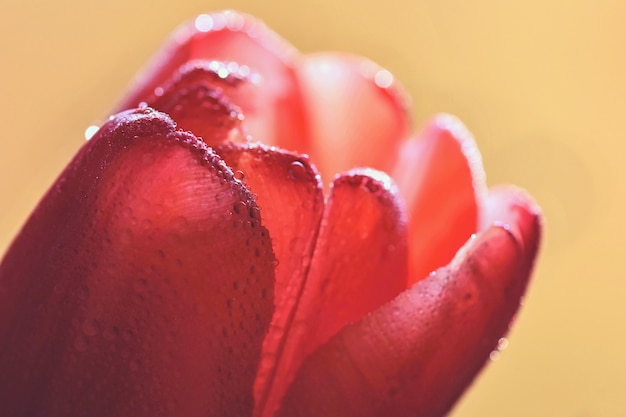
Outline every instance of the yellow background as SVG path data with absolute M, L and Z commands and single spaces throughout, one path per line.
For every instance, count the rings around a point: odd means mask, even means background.
M 59 0 L 52 2 L 5 0 L 0 4 L 0 248 L 4 249 L 48 186 L 82 143 L 84 128 L 105 115 L 131 78 L 177 24 L 200 12 L 230 7 L 255 14 L 303 51 L 326 49 L 347 50 L 366 55 L 392 71 L 413 96 L 416 126 L 433 112 L 446 111 L 459 115 L 474 133 L 483 153 L 489 183 L 514 183 L 529 189 L 545 210 L 547 231 L 535 279 L 507 349 L 481 376 L 454 411 L 453 416 L 546 416 L 557 417 L 626 416 L 626 402 L 622 397 L 626 388 L 626 257 L 624 124 L 626 109 L 626 2 L 605 0 L 536 0 L 514 1 L 484 0 L 409 0 L 369 2 L 362 0 L 277 1 L 211 0 L 147 1 L 113 0 L 98 2 Z

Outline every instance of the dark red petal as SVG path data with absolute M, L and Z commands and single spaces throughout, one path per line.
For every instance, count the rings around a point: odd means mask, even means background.
M 336 179 L 331 190 L 307 281 L 298 306 L 293 324 L 289 331 L 275 374 L 271 393 L 263 405 L 262 416 L 271 416 L 279 404 L 280 399 L 304 358 L 348 324 L 356 322 L 369 312 L 390 300 L 405 289 L 407 256 L 405 215 L 390 179 L 384 174 L 371 170 L 355 170 Z
M 304 113 L 300 91 L 294 68 L 297 53 L 294 48 L 259 21 L 250 16 L 230 11 L 225 12 L 201 15 L 179 28 L 160 52 L 137 77 L 128 94 L 119 105 L 119 109 L 134 107 L 153 96 L 155 89 L 163 88 L 185 63 L 198 60 L 215 60 L 227 63 L 236 63 L 239 72 L 250 73 L 254 86 L 244 94 L 238 94 L 240 100 L 230 99 L 233 103 L 244 110 L 247 128 L 254 140 L 295 150 L 304 139 L 303 135 L 306 131 Z
M 442 114 L 436 116 L 416 138 L 406 141 L 401 149 L 392 177 L 397 181 L 401 194 L 405 199 L 409 216 L 410 268 L 410 285 L 424 278 L 432 271 L 448 263 L 471 234 L 477 232 L 479 207 L 485 195 L 485 181 L 481 158 L 472 136 L 459 120 L 449 115 Z
M 293 314 L 308 272 L 324 208 L 324 197 L 319 176 L 306 157 L 277 149 L 256 145 L 245 146 L 228 146 L 217 149 L 220 155 L 257 197 L 261 218 L 271 235 L 273 248 L 278 262 L 276 269 L 275 300 L 276 307 L 269 333 L 264 341 L 263 350 L 264 355 L 255 385 L 255 396 L 258 402 L 267 396 L 274 369 L 283 349 L 287 332 L 294 318 Z
M 393 157 L 401 142 L 409 133 L 409 122 L 404 94 L 393 78 L 390 72 L 363 58 L 345 54 L 331 53 L 319 53 L 303 57 L 299 71 L 310 123 L 310 144 L 301 150 L 310 154 L 327 182 L 337 173 L 357 167 L 368 167 L 388 171 L 391 166 Z
M 226 95 L 229 90 L 236 89 L 244 80 L 233 75 L 222 63 L 214 62 L 197 62 L 183 66 L 171 81 L 146 101 L 149 106 L 166 113 L 176 122 L 179 128 L 192 132 L 210 146 L 214 146 L 228 142 L 245 142 L 245 135 L 240 124 L 244 117 L 239 108 L 233 105 L 230 98 Z M 223 69 L 228 72 L 222 79 L 218 72 Z
M 468 242 L 451 263 L 417 284 L 355 325 L 346 327 L 338 335 L 308 358 L 288 391 L 278 416 L 296 416 L 433 417 L 444 415 L 483 366 L 505 333 L 520 303 L 536 254 L 540 232 L 539 214 L 527 198 L 522 197 L 507 201 L 507 209 L 500 212 L 512 214 L 500 219 L 506 226 L 493 226 Z
M 252 197 L 217 156 L 193 135 L 174 131 L 172 120 L 163 114 L 146 109 L 114 116 L 83 148 L 39 205 L 0 265 L 0 402 L 4 416 L 161 416 L 252 415 L 253 383 L 261 354 L 261 346 L 273 312 L 274 259 L 267 231 L 254 214 L 258 209 Z

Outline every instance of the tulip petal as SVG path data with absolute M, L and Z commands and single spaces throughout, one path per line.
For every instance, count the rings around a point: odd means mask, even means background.
M 410 268 L 409 286 L 424 278 L 432 271 L 450 262 L 458 249 L 478 228 L 479 205 L 486 194 L 485 177 L 479 152 L 472 136 L 457 118 L 449 115 L 441 114 L 434 118 L 418 136 L 405 142 L 400 151 L 392 176 L 397 182 L 401 194 L 405 199 L 409 216 Z
M 252 87 L 245 82 L 246 94 L 238 94 L 242 101 L 230 100 L 244 110 L 247 132 L 257 141 L 290 149 L 298 149 L 306 131 L 304 109 L 294 67 L 297 54 L 294 48 L 259 21 L 250 16 L 231 11 L 199 15 L 195 20 L 180 27 L 161 51 L 136 78 L 127 95 L 117 108 L 121 110 L 135 106 L 151 97 L 157 88 L 163 88 L 185 63 L 200 60 L 210 61 L 215 60 L 237 67 L 237 72 L 251 74 L 247 78 L 252 81 Z
M 389 157 L 394 155 L 402 140 L 408 135 L 410 126 L 404 92 L 394 81 L 390 72 L 363 58 L 337 53 L 318 53 L 303 57 L 299 72 L 308 112 L 310 131 L 310 143 L 303 150 L 312 156 L 324 178 L 328 181 L 337 173 L 357 167 L 368 167 L 388 171 L 393 161 Z
M 262 408 L 262 416 L 272 416 L 289 383 L 305 357 L 343 328 L 347 324 L 356 322 L 369 312 L 392 299 L 405 288 L 407 270 L 406 219 L 395 189 L 389 177 L 380 172 L 368 169 L 352 171 L 336 178 L 331 189 L 307 280 L 297 308 L 294 320 L 284 344 L 275 373 L 271 393 Z
M 539 213 L 528 199 L 518 193 L 516 199 L 508 199 L 502 211 L 507 217 L 498 219 L 505 225 L 490 227 L 465 245 L 450 264 L 420 282 L 358 323 L 347 327 L 307 359 L 285 397 L 278 416 L 348 416 L 379 417 L 390 416 L 434 417 L 444 415 L 486 362 L 502 336 L 506 333 L 523 295 L 536 254 L 540 232 Z
M 245 142 L 245 136 L 241 124 L 243 117 L 239 109 L 232 104 L 232 100 L 227 94 L 233 90 L 244 89 L 241 84 L 245 83 L 245 79 L 229 71 L 225 65 L 216 61 L 209 62 L 195 62 L 183 66 L 171 81 L 145 101 L 149 106 L 166 113 L 176 122 L 179 128 L 192 132 L 210 146 L 214 146 L 228 142 Z M 222 70 L 227 71 L 224 76 L 219 75 Z
M 258 210 L 251 195 L 217 156 L 194 136 L 174 129 L 174 123 L 165 115 L 146 108 L 112 117 L 82 149 L 34 212 L 0 266 L 0 402 L 4 416 L 162 416 L 251 415 L 253 403 L 252 387 L 261 354 L 261 346 L 273 312 L 274 259 L 268 233 L 254 213 Z
M 275 148 L 258 145 L 248 146 L 224 146 L 217 149 L 218 153 L 235 172 L 235 175 L 243 175 L 242 180 L 251 191 L 256 195 L 262 221 L 269 231 L 278 264 L 276 268 L 275 299 L 276 307 L 269 333 L 264 342 L 263 351 L 264 355 L 255 384 L 255 397 L 259 400 L 267 396 L 274 369 L 280 357 L 288 330 L 292 324 L 296 305 L 300 297 L 310 265 L 324 208 L 324 197 L 319 175 L 306 156 L 294 154 Z

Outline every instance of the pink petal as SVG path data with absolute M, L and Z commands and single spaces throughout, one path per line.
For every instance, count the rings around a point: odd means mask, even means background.
M 337 173 L 357 167 L 369 167 L 386 171 L 391 167 L 393 157 L 402 140 L 409 134 L 409 123 L 404 94 L 389 72 L 362 58 L 338 53 L 320 53 L 303 57 L 299 73 L 308 111 L 310 131 L 310 143 L 303 150 L 312 156 L 324 178 L 328 181 Z
M 221 61 L 241 74 L 249 74 L 255 85 L 244 94 L 238 94 L 242 101 L 230 100 L 244 110 L 247 128 L 254 140 L 291 149 L 297 149 L 306 131 L 302 100 L 294 68 L 297 53 L 294 48 L 259 21 L 250 16 L 231 11 L 206 15 L 201 15 L 179 28 L 160 52 L 137 77 L 129 92 L 119 105 L 118 110 L 137 106 L 140 102 L 148 100 L 158 88 L 163 88 L 172 77 L 179 72 L 184 64 L 194 61 Z
M 479 152 L 471 135 L 459 120 L 449 115 L 442 114 L 435 117 L 416 138 L 406 141 L 401 148 L 392 176 L 397 182 L 401 194 L 405 199 L 409 216 L 410 268 L 410 285 L 424 278 L 432 271 L 448 263 L 471 234 L 477 231 L 478 223 L 479 204 L 484 198 L 485 192 L 484 173 Z
M 258 209 L 252 197 L 217 156 L 194 136 L 176 130 L 167 115 L 146 109 L 119 114 L 106 123 L 84 147 L 50 190 L 17 238 L 0 267 L 0 402 L 3 416 L 159 416 L 252 415 L 253 383 L 261 354 L 261 346 L 273 312 L 274 259 L 267 231 L 254 214 Z
M 272 416 L 281 398 L 303 359 L 348 324 L 356 322 L 369 312 L 388 301 L 405 289 L 406 277 L 406 240 L 405 217 L 390 179 L 385 174 L 371 170 L 355 170 L 337 178 L 332 187 L 307 280 L 297 308 L 294 320 L 284 344 L 269 396 L 262 406 L 262 416 Z
M 540 233 L 540 220 L 534 204 L 524 195 L 519 195 L 500 206 L 506 217 L 498 219 L 507 226 L 492 226 L 467 243 L 449 265 L 414 286 L 358 323 L 347 327 L 307 359 L 285 397 L 279 416 L 350 416 L 374 417 L 394 416 L 431 417 L 444 416 L 488 359 L 491 351 L 497 348 L 499 339 L 507 332 L 511 321 L 520 304 L 537 251 Z

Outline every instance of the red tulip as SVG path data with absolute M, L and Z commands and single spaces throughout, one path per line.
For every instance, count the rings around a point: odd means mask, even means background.
M 112 116 L 80 151 L 40 203 L 4 258 L 0 273 L 0 408 L 5 416 L 440 416 L 446 413 L 495 350 L 517 310 L 529 278 L 540 240 L 540 211 L 525 192 L 508 186 L 486 190 L 480 157 L 470 134 L 452 116 L 438 115 L 422 132 L 407 140 L 409 129 L 402 93 L 390 73 L 361 58 L 337 54 L 300 55 L 256 20 L 232 12 L 201 16 L 180 29 L 134 85 L 118 109 L 135 108 Z M 340 172 L 326 190 L 321 185 Z

